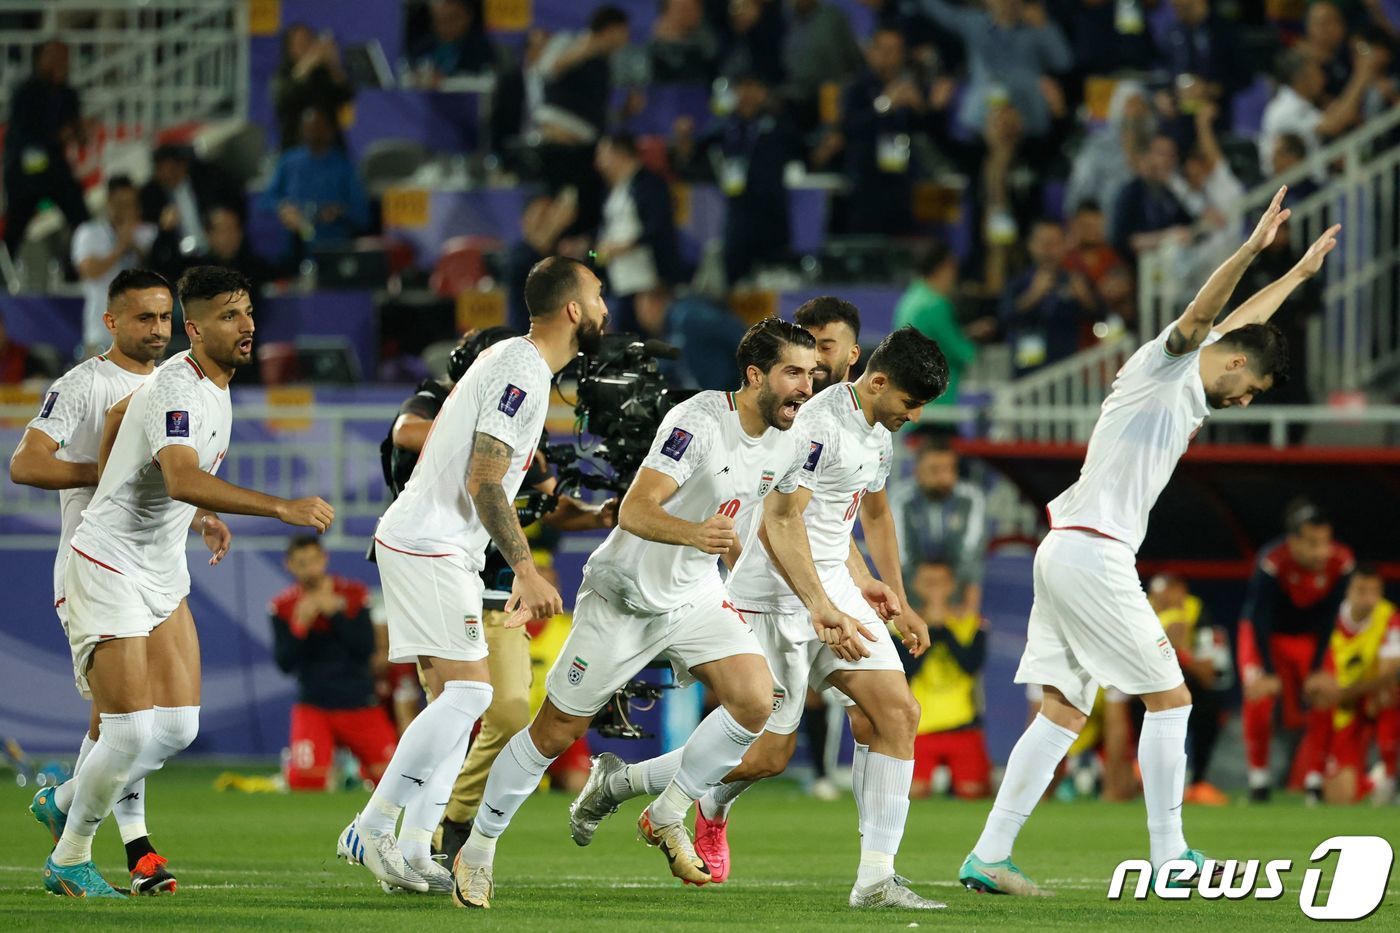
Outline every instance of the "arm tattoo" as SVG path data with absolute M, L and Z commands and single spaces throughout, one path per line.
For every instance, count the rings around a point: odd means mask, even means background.
M 1189 333 L 1184 333 L 1179 323 L 1169 334 L 1165 345 L 1166 351 L 1174 356 L 1181 356 L 1196 348 L 1208 332 L 1208 327 L 1193 326 Z
M 510 467 L 512 448 L 498 439 L 483 433 L 476 433 L 469 469 L 469 483 L 475 483 L 476 490 L 471 497 L 481 522 L 509 565 L 513 566 L 530 556 L 529 544 L 519 523 L 514 503 L 506 497 L 501 481 Z

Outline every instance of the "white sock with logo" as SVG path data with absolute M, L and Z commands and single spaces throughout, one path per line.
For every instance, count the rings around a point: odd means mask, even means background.
M 756 782 L 751 780 L 741 780 L 722 784 L 709 790 L 699 801 L 698 805 L 705 818 L 714 821 L 726 821 L 730 807 L 739 796 Z
M 905 827 L 910 803 L 909 796 L 913 773 L 913 761 L 894 758 L 880 753 L 867 752 L 862 790 L 864 815 L 861 838 L 861 856 L 856 885 L 866 888 L 879 883 L 894 874 L 894 863 Z
M 1187 849 L 1182 826 L 1182 808 L 1187 760 L 1185 745 L 1191 705 L 1145 714 L 1139 742 L 1138 759 L 1141 771 L 1150 840 L 1150 854 L 1154 868 L 1158 868 L 1165 862 L 1180 857 Z
M 673 750 L 655 758 L 629 765 L 625 769 L 610 776 L 606 789 L 610 796 L 619 801 L 629 800 L 639 796 L 653 796 L 660 793 L 673 779 L 680 766 L 684 747 Z
M 51 856 L 57 865 L 68 866 L 91 860 L 92 839 L 122 788 L 127 783 L 131 769 L 141 751 L 152 738 L 154 710 L 146 709 L 122 714 L 101 714 L 100 737 L 88 756 L 83 771 L 76 779 L 77 787 L 64 831 Z
M 490 854 L 494 852 L 494 840 L 502 834 L 521 805 L 539 786 L 541 779 L 554 759 L 543 755 L 535 745 L 527 728 L 516 734 L 498 755 L 489 773 L 483 793 L 481 805 L 473 824 L 473 829 L 469 839 L 478 841 L 472 850 L 478 855 L 468 860 L 473 864 L 490 864 Z M 490 844 L 479 841 L 481 836 L 491 839 Z
M 453 787 L 459 775 L 471 741 L 471 727 L 461 735 L 457 743 L 437 765 L 421 791 L 413 795 L 405 806 L 398 837 L 400 851 L 409 862 L 416 867 L 415 861 L 431 859 L 431 840 L 450 800 Z
M 1038 714 L 1013 748 L 992 810 L 972 853 L 983 862 L 994 863 L 1010 858 L 1016 837 L 1053 778 L 1055 770 L 1078 735 L 1052 722 L 1042 714 Z
M 760 735 L 741 726 L 726 709 L 720 707 L 707 716 L 694 731 L 684 747 L 681 765 L 671 783 L 648 808 L 653 826 L 662 826 L 683 820 L 689 805 L 722 781 L 741 761 L 746 751 Z

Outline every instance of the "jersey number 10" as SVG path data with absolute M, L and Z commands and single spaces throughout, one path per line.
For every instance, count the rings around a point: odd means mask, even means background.
M 717 514 L 723 515 L 731 519 L 735 518 L 741 506 L 741 500 L 736 498 L 724 502 L 718 509 Z

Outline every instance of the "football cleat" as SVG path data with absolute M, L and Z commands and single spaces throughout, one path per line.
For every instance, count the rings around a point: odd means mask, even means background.
M 357 816 L 341 835 L 337 845 L 337 855 L 354 864 L 363 865 L 382 883 L 420 893 L 427 893 L 429 888 L 428 882 L 408 864 L 398 847 L 397 840 L 392 832 L 380 831 L 360 832 Z
M 880 882 L 865 889 L 857 885 L 852 888 L 847 904 L 852 908 L 865 909 L 878 909 L 885 908 L 931 910 L 947 908 L 945 903 L 924 898 L 918 895 L 908 887 L 907 879 L 897 875 L 893 875 Z
M 1255 787 L 1249 790 L 1249 802 L 1259 804 L 1268 804 L 1271 800 L 1271 788 L 1267 786 Z
M 604 819 L 617 811 L 621 802 L 615 799 L 608 791 L 609 778 L 628 766 L 614 753 L 604 752 L 592 757 L 589 775 L 585 785 L 570 806 L 570 833 L 574 842 L 581 847 L 589 845 L 598 827 Z
M 494 893 L 494 885 L 492 877 L 492 869 L 490 865 L 472 865 L 466 862 L 459 851 L 453 865 L 452 875 L 453 881 L 451 896 L 455 905 L 464 908 L 490 909 L 490 899 Z
M 1199 850 L 1189 849 L 1179 856 L 1177 860 L 1189 861 L 1195 864 L 1198 870 L 1188 878 L 1174 878 L 1168 881 L 1166 888 L 1195 888 L 1204 870 L 1207 859 Z M 1212 868 L 1210 880 L 1217 884 L 1222 881 L 1224 874 L 1224 863 L 1211 860 Z
M 345 829 L 340 836 L 337 843 L 337 857 L 345 860 L 352 865 L 362 865 L 364 858 L 364 843 L 357 830 L 357 817 Z
M 1023 873 L 1009 858 L 995 863 L 988 863 L 979 859 L 973 854 L 969 854 L 959 871 L 959 880 L 967 889 L 975 892 L 1024 896 L 1052 896 L 1052 892 L 1041 889 Z
M 637 825 L 639 838 L 648 845 L 659 848 L 667 857 L 671 873 L 685 883 L 700 886 L 713 881 L 708 866 L 696 853 L 690 834 L 682 820 L 662 826 L 652 826 L 649 809 L 643 810 Z
M 709 868 L 712 883 L 721 884 L 727 879 L 730 869 L 730 856 L 726 833 L 728 820 L 710 820 L 704 816 L 703 809 L 697 800 L 696 810 L 694 847 L 697 854 Z
M 67 815 L 57 807 L 55 796 L 57 786 L 41 787 L 35 794 L 30 805 L 29 810 L 36 820 L 47 829 L 56 845 L 66 825 Z
M 114 888 L 103 879 L 92 860 L 72 866 L 58 866 L 51 857 L 46 860 L 43 871 L 45 888 L 53 894 L 66 897 L 125 898 L 126 896 Z
M 450 893 L 453 889 L 453 874 L 434 858 L 410 860 L 408 864 L 416 872 L 427 882 L 430 893 Z
M 177 878 L 164 867 L 169 862 L 166 858 L 154 852 L 149 852 L 141 858 L 131 872 L 131 883 L 130 890 L 132 895 L 150 895 L 175 894 L 177 886 Z

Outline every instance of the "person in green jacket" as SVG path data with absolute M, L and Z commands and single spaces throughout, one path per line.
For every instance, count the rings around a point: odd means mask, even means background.
M 917 275 L 897 303 L 894 315 L 893 329 L 910 325 L 937 342 L 949 364 L 949 381 L 947 391 L 931 404 L 946 405 L 957 403 L 960 375 L 976 358 L 977 346 L 964 332 L 957 320 L 955 309 L 949 296 L 955 287 L 957 276 L 957 258 L 945 244 L 936 241 L 920 255 L 915 266 Z

